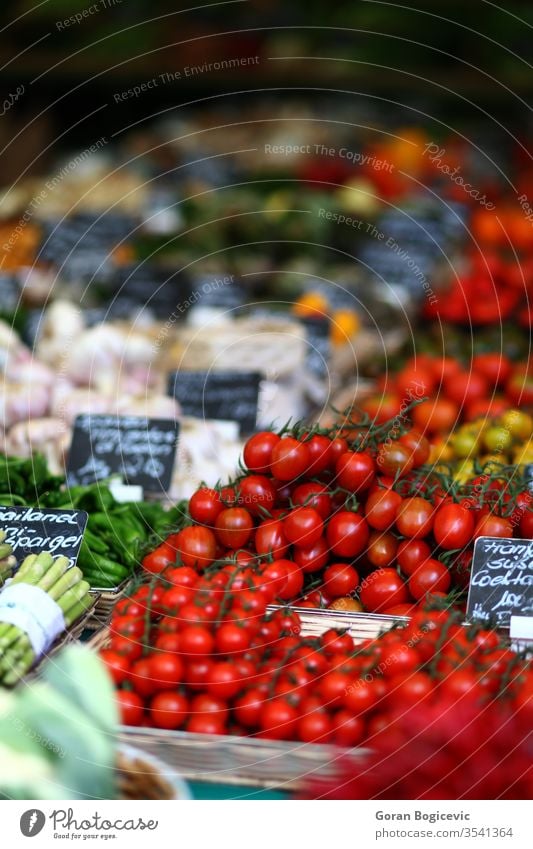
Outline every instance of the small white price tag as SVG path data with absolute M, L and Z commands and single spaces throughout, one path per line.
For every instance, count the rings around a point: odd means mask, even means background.
M 533 617 L 528 616 L 512 615 L 510 621 L 510 635 L 511 639 L 533 640 Z
M 525 649 L 533 652 L 533 617 L 529 616 L 512 615 L 510 619 L 510 629 L 511 647 L 516 651 L 521 651 Z
M 132 485 L 126 485 L 119 483 L 112 483 L 109 488 L 116 501 L 120 503 L 131 502 L 140 502 L 144 500 L 144 492 L 142 486 Z

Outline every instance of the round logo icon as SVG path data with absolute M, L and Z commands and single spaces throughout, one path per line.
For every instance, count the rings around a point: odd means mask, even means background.
M 20 821 L 20 829 L 23 835 L 27 837 L 33 837 L 39 834 L 42 830 L 46 822 L 46 817 L 44 813 L 37 809 L 31 809 L 22 814 Z

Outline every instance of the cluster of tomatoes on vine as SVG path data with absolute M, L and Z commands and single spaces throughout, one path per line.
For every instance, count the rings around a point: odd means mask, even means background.
M 205 576 L 188 567 L 168 567 L 154 585 L 142 585 L 118 604 L 112 620 L 110 645 L 101 652 L 117 686 L 117 695 L 124 724 L 211 734 L 230 734 L 282 740 L 335 744 L 348 747 L 371 741 L 393 722 L 396 711 L 439 698 L 465 699 L 480 704 L 492 699 L 507 698 L 518 708 L 531 696 L 532 676 L 522 659 L 503 645 L 495 632 L 479 626 L 464 628 L 456 616 L 444 611 L 418 610 L 408 625 L 356 645 L 348 632 L 330 629 L 319 637 L 302 636 L 300 620 L 296 612 L 282 609 L 266 612 L 268 597 L 261 588 L 232 589 L 232 576 L 229 570 Z
M 511 536 L 517 526 L 525 533 L 533 513 L 524 511 L 520 525 L 498 514 L 492 495 L 499 497 L 501 482 L 494 480 L 473 482 L 472 496 L 457 498 L 426 463 L 430 451 L 426 438 L 413 428 L 390 439 L 393 425 L 347 422 L 332 432 L 309 432 L 298 426 L 288 433 L 260 432 L 246 442 L 243 457 L 246 468 L 239 480 L 220 488 L 199 487 L 187 505 L 192 523 L 171 536 L 142 562 L 146 570 L 157 573 L 168 565 L 177 562 L 201 572 L 237 568 L 237 580 L 250 587 L 269 583 L 275 603 L 295 602 L 300 606 L 409 615 L 414 604 L 424 603 L 428 595 L 444 596 L 452 590 L 466 588 L 471 553 L 467 549 L 478 535 Z

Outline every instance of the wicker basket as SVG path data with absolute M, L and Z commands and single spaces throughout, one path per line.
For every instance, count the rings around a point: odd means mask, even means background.
M 134 576 L 134 574 L 124 580 L 121 584 L 114 588 L 91 588 L 90 593 L 94 595 L 97 601 L 90 618 L 86 625 L 86 630 L 99 631 L 108 625 L 114 608 L 116 604 L 124 595 Z

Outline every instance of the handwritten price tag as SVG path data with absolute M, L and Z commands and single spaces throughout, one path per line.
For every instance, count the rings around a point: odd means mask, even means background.
M 108 478 L 115 473 L 121 475 L 128 484 L 141 486 L 148 492 L 166 491 L 170 487 L 180 426 L 174 420 L 162 419 L 151 419 L 133 416 L 91 415 L 81 415 L 76 418 L 67 467 L 67 478 L 70 485 L 84 485 Z
M 533 616 L 533 540 L 508 538 L 479 537 L 475 542 L 467 608 L 467 617 L 480 620 L 491 621 L 500 626 L 509 627 L 511 615 Z
M 5 542 L 11 544 L 19 565 L 27 555 L 48 552 L 55 556 L 64 556 L 69 558 L 71 566 L 75 565 L 89 515 L 85 511 L 44 509 L 24 507 L 0 506 L 0 527 L 6 534 Z

